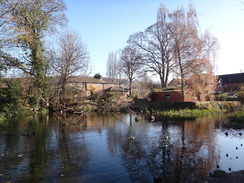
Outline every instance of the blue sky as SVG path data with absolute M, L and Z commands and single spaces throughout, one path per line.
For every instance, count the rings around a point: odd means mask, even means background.
M 149 26 L 155 23 L 158 7 L 163 3 L 166 7 L 172 11 L 176 9 L 179 5 L 187 8 L 190 2 L 194 5 L 198 13 L 198 17 L 202 32 L 203 32 L 207 29 L 219 40 L 220 46 L 217 59 L 216 59 L 218 67 L 217 66 L 216 74 L 225 74 L 238 73 L 241 69 L 244 73 L 244 5 L 238 0 L 154 0 L 65 0 L 68 9 L 66 13 L 69 20 L 69 27 L 76 30 L 81 35 L 82 39 L 89 51 L 92 65 L 92 76 L 96 73 L 101 73 L 104 77 L 106 74 L 106 65 L 109 52 L 118 50 L 126 46 L 126 42 L 130 35 L 136 32 L 143 31 Z

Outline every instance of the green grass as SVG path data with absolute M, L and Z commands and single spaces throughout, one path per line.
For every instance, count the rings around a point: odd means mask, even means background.
M 231 122 L 242 123 L 244 124 L 244 112 L 238 112 L 234 113 L 229 116 L 228 117 Z
M 201 109 L 184 109 L 180 110 L 174 110 L 162 111 L 159 113 L 160 115 L 172 118 L 196 118 L 205 116 L 215 114 L 220 111 L 213 110 Z

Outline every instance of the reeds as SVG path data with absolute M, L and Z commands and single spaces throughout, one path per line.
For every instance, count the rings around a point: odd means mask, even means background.
M 162 111 L 159 113 L 160 115 L 172 118 L 196 118 L 205 116 L 210 115 L 212 115 L 217 113 L 220 112 L 215 110 L 199 109 L 184 109 L 180 110 L 170 110 Z

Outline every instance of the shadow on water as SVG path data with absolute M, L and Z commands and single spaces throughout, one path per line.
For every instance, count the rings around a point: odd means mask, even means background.
M 226 129 L 222 123 L 227 119 L 223 116 L 219 116 L 202 118 L 191 120 L 156 119 L 153 123 L 144 118 L 137 122 L 134 115 L 126 114 L 117 114 L 113 116 L 90 113 L 82 116 L 62 116 L 56 115 L 41 117 L 33 116 L 13 121 L 4 122 L 0 124 L 0 182 L 193 182 L 200 181 L 215 169 L 222 169 L 228 172 L 241 170 L 241 166 L 244 162 L 244 152 L 242 130 Z

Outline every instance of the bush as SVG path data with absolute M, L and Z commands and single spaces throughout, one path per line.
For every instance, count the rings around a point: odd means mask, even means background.
M 224 94 L 220 94 L 216 95 L 216 100 L 219 101 L 226 101 L 227 99 L 227 93 L 222 93 Z
M 31 108 L 36 109 L 34 108 L 39 108 L 39 101 L 40 101 L 38 96 L 31 96 L 33 97 L 29 97 L 28 101 L 28 105 L 29 104 Z
M 7 117 L 13 117 L 18 115 L 21 111 L 21 105 L 20 100 L 21 88 L 19 82 L 15 80 L 6 80 L 4 81 L 2 86 L 5 85 L 5 87 L 1 87 L 0 90 L 0 112 L 5 113 L 3 114 Z
M 5 114 L 4 113 L 0 113 L 0 122 L 4 121 L 5 119 Z
M 237 93 L 239 96 L 239 98 L 242 104 L 244 104 L 244 86 L 241 86 L 239 90 L 238 89 Z
M 115 92 L 108 92 L 105 97 L 106 102 L 107 101 L 111 101 L 115 98 L 116 94 Z

